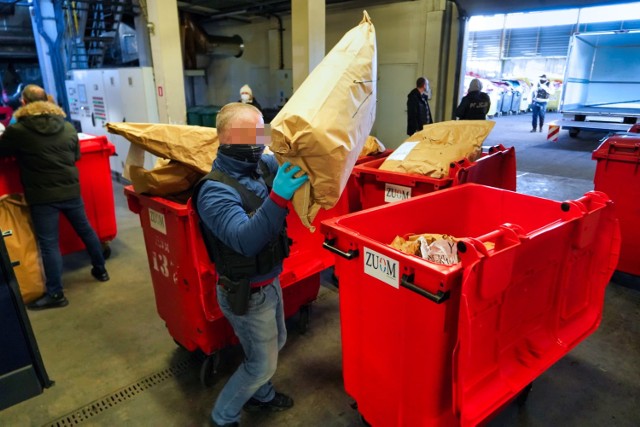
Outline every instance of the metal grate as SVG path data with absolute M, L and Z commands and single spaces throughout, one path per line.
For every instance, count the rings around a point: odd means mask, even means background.
M 139 394 L 152 388 L 171 378 L 176 377 L 182 374 L 196 362 L 195 358 L 191 357 L 186 360 L 182 361 L 171 367 L 155 373 L 143 378 L 135 383 L 120 389 L 111 394 L 90 403 L 45 425 L 47 427 L 64 427 L 77 425 L 105 411 L 110 409 L 119 404 L 132 399 Z

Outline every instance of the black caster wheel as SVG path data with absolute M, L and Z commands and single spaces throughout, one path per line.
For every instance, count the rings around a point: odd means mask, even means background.
M 310 318 L 311 307 L 310 303 L 301 307 L 299 311 L 298 330 L 300 334 L 305 334 L 308 330 Z
M 521 407 L 525 405 L 533 385 L 531 382 L 530 384 L 525 387 L 515 399 L 516 403 L 519 407 Z
M 573 129 L 569 129 L 569 136 L 573 138 L 575 138 L 577 137 L 579 133 L 579 129 L 571 128 Z
M 103 256 L 105 260 L 109 258 L 110 258 L 112 251 L 110 247 L 109 243 L 103 243 L 102 246 L 103 252 Z
M 216 352 L 211 355 L 206 356 L 201 366 L 200 371 L 200 381 L 202 385 L 206 387 L 210 387 L 213 385 L 217 372 L 220 362 L 220 353 Z

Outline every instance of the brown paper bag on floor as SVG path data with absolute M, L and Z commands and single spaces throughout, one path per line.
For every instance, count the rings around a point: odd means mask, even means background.
M 479 120 L 460 120 L 441 122 L 424 126 L 423 130 L 417 132 L 410 137 L 383 162 L 378 169 L 397 172 L 421 174 L 435 178 L 441 178 L 448 176 L 450 163 L 467 158 L 471 161 L 475 161 L 480 156 L 482 149 L 482 144 L 495 125 L 495 121 Z
M 0 196 L 0 228 L 3 232 L 11 231 L 12 235 L 4 238 L 11 261 L 20 263 L 14 270 L 24 303 L 30 303 L 43 295 L 45 291 L 45 285 L 39 251 L 32 225 L 28 206 L 22 194 Z
M 359 25 L 346 33 L 343 37 L 310 74 L 282 109 L 271 122 L 271 148 L 280 164 L 287 161 L 299 166 L 309 175 L 309 181 L 295 193 L 292 202 L 295 210 L 305 226 L 310 227 L 320 207 L 329 209 L 337 203 L 372 127 L 375 118 L 377 67 L 375 31 L 368 14 L 364 11 L 364 17 Z

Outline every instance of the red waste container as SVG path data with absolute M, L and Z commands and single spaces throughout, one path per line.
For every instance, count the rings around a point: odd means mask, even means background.
M 620 271 L 640 276 L 640 136 L 636 133 L 628 133 L 609 136 L 592 154 L 592 158 L 597 161 L 597 165 L 594 180 L 595 190 L 607 193 L 615 203 L 620 223 L 622 242 L 620 258 L 617 268 Z
M 358 165 L 354 169 L 353 174 L 360 190 L 361 208 L 366 209 L 387 203 L 405 199 L 468 182 L 477 183 L 515 191 L 516 187 L 516 164 L 514 147 L 507 149 L 501 144 L 490 148 L 488 153 L 484 153 L 481 158 L 474 162 L 470 162 L 465 159 L 451 164 L 449 176 L 442 178 L 433 178 L 418 174 L 411 174 L 380 170 L 379 168 L 385 159 L 380 159 Z
M 131 186 L 126 186 L 125 192 L 130 210 L 139 215 L 145 242 L 158 314 L 165 322 L 169 333 L 178 344 L 190 351 L 198 350 L 208 356 L 202 366 L 201 381 L 208 383 L 207 370 L 218 362 L 218 350 L 237 342 L 234 332 L 218 306 L 215 288 L 216 278 L 215 266 L 209 260 L 200 231 L 197 216 L 191 205 L 191 200 L 186 204 L 179 204 L 161 197 L 148 196 L 136 193 Z M 289 257 L 285 260 L 280 280 L 282 286 L 285 316 L 289 317 L 300 311 L 300 326 L 302 333 L 307 327 L 310 303 L 317 298 L 320 284 L 320 273 L 324 267 L 321 260 L 316 259 L 300 246 L 293 246 Z
M 347 393 L 356 400 L 359 411 L 372 426 L 475 426 L 488 420 L 540 375 L 598 327 L 602 313 L 605 288 L 616 264 L 620 240 L 613 205 L 604 193 L 592 192 L 577 200 L 563 203 L 475 184 L 467 184 L 325 221 L 320 228 L 327 239 L 325 247 L 337 254 L 335 268 L 340 277 L 340 309 L 344 383 Z M 397 235 L 442 232 L 462 239 L 458 246 L 461 262 L 450 266 L 437 264 L 397 251 L 389 245 Z M 490 250 L 482 242 L 494 244 Z
M 81 158 L 76 164 L 78 169 L 82 196 L 85 206 L 87 217 L 105 248 L 105 255 L 109 256 L 110 250 L 107 244 L 115 238 L 117 230 L 115 214 L 115 207 L 109 157 L 115 153 L 115 147 L 103 136 L 92 136 L 84 134 L 79 134 L 79 139 Z M 17 163 L 14 158 L 0 158 L 0 195 L 15 193 L 23 193 L 23 189 L 20 179 L 20 173 Z M 60 247 L 63 255 L 84 249 L 84 245 L 64 216 L 60 217 Z

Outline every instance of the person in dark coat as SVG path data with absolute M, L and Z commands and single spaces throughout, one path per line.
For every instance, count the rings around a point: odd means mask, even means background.
M 407 95 L 407 133 L 409 136 L 422 129 L 424 125 L 433 123 L 433 121 L 428 101 L 430 97 L 430 89 L 428 80 L 423 77 L 417 78 L 416 87 Z
M 71 124 L 65 121 L 65 114 L 62 109 L 50 101 L 45 91 L 37 85 L 27 85 L 24 90 L 22 96 L 23 107 L 17 110 L 15 114 L 17 122 L 7 128 L 0 138 L 0 156 L 15 156 L 19 166 L 26 200 L 29 205 L 36 238 L 40 248 L 46 279 L 46 294 L 26 307 L 33 309 L 42 309 L 67 306 L 68 302 L 63 292 L 62 277 L 62 259 L 59 246 L 59 214 L 63 213 L 84 243 L 90 255 L 93 267 L 90 273 L 99 281 L 109 281 L 101 244 L 86 215 L 80 192 L 79 174 L 75 164 L 80 157 L 80 150 L 77 132 Z
M 488 94 L 482 92 L 482 84 L 480 80 L 475 77 L 470 83 L 467 95 L 464 96 L 456 110 L 456 117 L 462 120 L 485 120 L 491 104 L 490 98 Z

